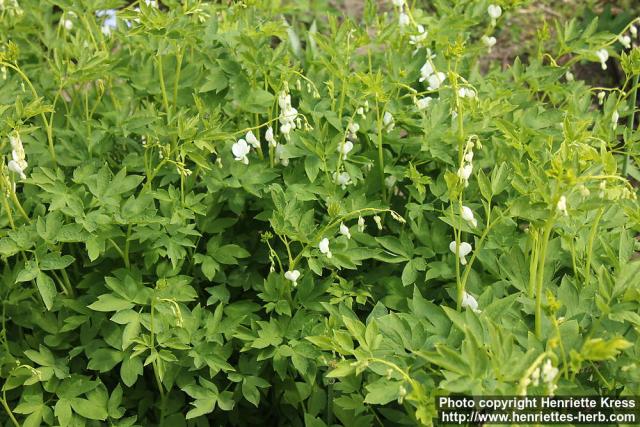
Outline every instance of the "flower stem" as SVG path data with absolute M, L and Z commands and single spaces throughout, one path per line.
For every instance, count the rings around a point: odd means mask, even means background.
M 636 109 L 637 97 L 637 92 L 640 75 L 635 75 L 633 79 L 632 87 L 633 87 L 630 98 L 631 114 L 629 124 L 629 128 L 632 134 L 633 133 L 635 122 Z M 622 169 L 622 177 L 625 178 L 627 177 L 627 173 L 628 165 L 630 157 L 629 153 L 630 147 L 625 145 L 625 154 Z
M 535 323 L 535 333 L 537 338 L 540 339 L 542 335 L 542 294 L 544 282 L 544 273 L 547 249 L 550 236 L 555 221 L 555 215 L 548 220 L 545 226 L 539 249 L 540 249 L 537 272 L 536 270 L 536 287 Z

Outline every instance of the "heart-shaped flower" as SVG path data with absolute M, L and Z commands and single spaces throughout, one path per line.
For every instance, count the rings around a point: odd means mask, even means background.
M 467 265 L 466 256 L 473 251 L 471 244 L 464 242 L 461 243 L 459 248 L 457 248 L 456 241 L 452 241 L 449 246 L 450 251 L 458 256 L 462 265 Z
M 481 312 L 478 308 L 478 303 L 476 299 L 465 291 L 463 295 L 463 297 L 461 305 L 463 308 L 468 308 L 477 313 Z
M 500 17 L 502 13 L 502 10 L 500 6 L 492 4 L 488 6 L 487 11 L 490 17 L 494 20 Z
M 236 161 L 242 161 L 244 164 L 248 164 L 249 162 L 247 155 L 248 155 L 250 151 L 250 147 L 244 139 L 241 139 L 232 145 L 232 152 L 234 156 Z
M 285 272 L 284 276 L 284 278 L 292 282 L 293 286 L 297 286 L 297 281 L 301 274 L 298 270 L 292 270 Z
M 251 130 L 249 131 L 248 131 L 245 137 L 247 143 L 253 147 L 257 149 L 260 148 L 260 143 Z
M 347 140 L 338 146 L 338 152 L 342 153 L 343 158 L 346 158 L 348 153 L 352 151 L 354 147 L 354 145 L 351 141 Z
M 473 211 L 468 207 L 463 205 L 461 208 L 461 217 L 471 225 L 474 227 L 478 226 L 477 225 L 477 221 L 474 216 Z
M 349 239 L 351 238 L 351 236 L 349 228 L 342 222 L 340 224 L 339 230 L 340 234 L 344 235 L 345 236 Z
M 320 250 L 321 253 L 326 254 L 327 258 L 331 258 L 332 254 L 329 247 L 329 242 L 328 238 L 323 238 L 320 242 L 318 246 Z

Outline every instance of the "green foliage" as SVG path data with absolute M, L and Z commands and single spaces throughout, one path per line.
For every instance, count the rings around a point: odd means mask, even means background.
M 305 426 L 432 425 L 436 394 L 640 394 L 640 264 L 637 259 L 640 211 L 630 177 L 639 178 L 639 139 L 635 124 L 640 51 L 623 47 L 637 20 L 613 30 L 569 21 L 539 31 L 536 47 L 504 68 L 487 55 L 506 15 L 517 12 L 518 2 L 502 2 L 502 16 L 488 16 L 488 2 L 435 1 L 426 10 L 367 2 L 359 20 L 324 16 L 324 1 L 309 9 L 289 2 L 255 1 L 240 3 L 187 1 L 139 2 L 84 0 L 4 1 L 0 7 L 0 109 L 1 195 L 0 236 L 2 320 L 0 355 L 2 426 L 129 426 L 280 425 Z M 594 87 L 572 75 L 575 66 L 592 62 L 598 67 L 619 65 L 624 75 L 620 87 Z

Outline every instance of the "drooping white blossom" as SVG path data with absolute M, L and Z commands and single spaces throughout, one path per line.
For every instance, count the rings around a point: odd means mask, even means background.
M 398 23 L 400 27 L 405 27 L 410 24 L 410 18 L 406 13 L 402 12 L 399 14 Z
M 461 305 L 464 308 L 468 308 L 477 313 L 481 312 L 478 308 L 478 303 L 475 297 L 465 291 L 463 294 Z
M 345 160 L 348 154 L 348 153 L 352 151 L 354 147 L 354 145 L 351 141 L 347 140 L 342 142 L 343 143 L 338 145 L 338 152 L 343 155 L 342 156 Z
M 603 91 L 599 91 L 597 95 L 599 105 L 602 105 L 604 101 L 605 96 L 605 92 Z
M 347 239 L 351 239 L 351 234 L 349 228 L 342 222 L 341 221 L 339 228 L 339 233 L 347 237 Z
M 289 271 L 285 272 L 284 276 L 287 280 L 291 281 L 293 286 L 297 286 L 297 281 L 298 279 L 301 275 L 300 271 L 296 270 Z
M 487 11 L 490 17 L 495 20 L 499 18 L 502 14 L 502 10 L 500 6 L 492 4 L 488 6 Z
M 330 243 L 328 239 L 329 238 L 324 237 L 320 242 L 318 246 L 321 253 L 326 255 L 328 259 L 329 258 L 332 258 L 332 254 L 329 247 Z
M 257 149 L 261 148 L 260 147 L 260 143 L 258 139 L 256 137 L 250 129 L 245 136 L 245 139 L 248 144 Z
M 395 126 L 395 122 L 393 116 L 387 111 L 386 111 L 383 116 L 383 124 L 385 127 L 387 132 L 391 132 L 393 130 Z
M 473 170 L 473 167 L 471 163 L 466 163 L 461 167 L 459 168 L 457 173 L 458 177 L 462 180 L 466 188 L 467 185 L 468 187 L 468 182 Z
M 436 72 L 429 76 L 427 80 L 428 84 L 428 90 L 435 90 L 439 89 L 441 85 L 446 79 L 446 74 L 442 72 Z
M 547 359 L 542 367 L 541 374 L 543 382 L 547 384 L 551 384 L 559 373 L 559 370 L 553 366 L 551 360 Z
M 383 229 L 381 217 L 377 215 L 374 215 L 373 219 L 376 224 L 378 229 L 381 230 Z
M 430 58 L 427 59 L 427 60 L 421 68 L 420 71 L 421 77 L 419 78 L 419 82 L 422 82 L 428 79 L 435 71 L 432 63 Z
M 334 172 L 333 174 L 334 182 L 336 182 L 336 184 L 340 185 L 343 190 L 346 189 L 347 186 L 352 184 L 351 176 L 345 171 L 338 173 Z
M 463 205 L 462 207 L 461 205 L 461 216 L 463 220 L 464 220 L 474 227 L 478 226 L 477 225 L 477 221 L 474 216 L 473 211 L 468 207 Z
M 364 232 L 365 228 L 365 221 L 363 217 L 361 216 L 359 216 L 358 221 L 358 228 L 359 232 Z
M 412 45 L 418 45 L 425 41 L 428 35 L 427 31 L 425 30 L 424 26 L 421 25 L 417 25 L 418 34 L 409 36 L 409 43 Z
M 486 35 L 481 38 L 481 40 L 488 49 L 488 52 L 491 53 L 492 49 L 496 44 L 497 43 L 497 39 L 495 37 L 491 36 L 486 36 Z
M 613 114 L 612 112 L 611 123 L 612 128 L 614 131 L 617 127 L 618 126 L 619 114 L 617 110 L 614 110 Z
M 9 161 L 7 165 L 8 169 L 18 174 L 21 179 L 26 179 L 25 171 L 28 166 L 26 160 L 26 156 L 22 142 L 22 141 L 18 132 L 14 132 L 13 134 L 9 135 L 10 144 L 12 149 L 12 160 Z
M 430 97 L 428 96 L 416 100 L 415 103 L 418 110 L 423 110 L 429 107 L 430 103 L 434 100 Z
M 275 161 L 286 167 L 289 163 L 289 159 L 286 157 L 284 157 L 285 146 L 282 144 L 277 143 L 274 152 Z
M 471 244 L 464 242 L 461 243 L 458 251 L 456 242 L 455 240 L 450 243 L 449 247 L 450 251 L 458 256 L 461 264 L 466 266 L 467 262 L 465 257 L 473 251 Z
M 567 202 L 566 198 L 563 194 L 558 201 L 556 207 L 559 212 L 563 215 L 567 216 L 568 215 L 567 206 Z
M 101 17 L 105 17 L 103 22 L 101 28 L 102 33 L 106 36 L 110 35 L 112 30 L 117 28 L 117 24 L 116 11 L 115 9 L 109 9 L 107 10 L 99 10 L 95 12 L 96 16 L 100 18 Z
M 630 37 L 627 35 L 621 35 L 619 36 L 618 37 L 618 41 L 623 45 L 625 49 L 631 49 L 631 37 Z
M 265 133 L 265 139 L 271 147 L 275 147 L 277 146 L 277 142 L 274 137 L 273 129 L 270 125 Z
M 236 161 L 241 161 L 245 164 L 249 163 L 248 155 L 250 151 L 250 147 L 244 139 L 240 139 L 232 145 L 232 152 L 234 156 Z
M 631 34 L 634 38 L 638 36 L 638 30 L 636 26 L 635 25 L 631 25 L 629 29 L 629 30 Z
M 606 70 L 607 69 L 607 65 L 606 63 L 609 57 L 609 54 L 607 50 L 603 48 L 595 52 L 595 53 L 599 60 L 601 64 L 602 70 Z

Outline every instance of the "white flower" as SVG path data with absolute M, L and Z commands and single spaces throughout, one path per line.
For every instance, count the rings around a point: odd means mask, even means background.
M 618 37 L 618 41 L 625 47 L 623 48 L 630 49 L 631 47 L 631 39 L 629 36 L 625 35 L 621 35 L 619 36 Z
M 419 110 L 423 110 L 427 108 L 433 100 L 431 97 L 427 96 L 420 99 L 416 100 L 415 104 Z
M 617 110 L 614 110 L 614 112 L 612 114 L 611 120 L 612 124 L 612 128 L 614 131 L 617 127 L 619 118 L 619 114 Z
M 343 190 L 349 185 L 352 184 L 351 178 L 349 174 L 346 172 L 342 172 L 338 174 L 337 175 L 334 171 L 333 177 L 336 184 L 340 185 Z
M 418 24 L 417 28 L 418 32 L 418 35 L 412 35 L 411 34 L 409 43 L 413 45 L 416 45 L 422 42 L 426 39 L 428 34 L 425 30 L 424 26 Z
M 468 207 L 463 205 L 461 208 L 461 217 L 466 221 L 472 225 L 474 227 L 478 226 L 477 225 L 477 221 L 474 216 L 473 211 Z
M 250 147 L 244 139 L 240 139 L 232 145 L 232 152 L 235 157 L 235 161 L 241 161 L 245 164 L 249 163 L 248 155 L 250 151 Z
M 26 179 L 26 174 L 25 176 L 24 171 L 20 166 L 15 160 L 10 160 L 7 165 L 9 170 L 14 172 L 18 174 L 22 179 Z
M 269 144 L 272 147 L 276 147 L 277 145 L 277 143 L 274 137 L 273 128 L 270 126 L 269 126 L 265 134 L 265 139 Z
M 442 72 L 437 72 L 428 77 L 427 82 L 428 80 L 428 90 L 437 90 L 445 80 L 446 79 L 446 75 Z
M 495 20 L 495 19 L 499 18 L 502 14 L 502 10 L 500 6 L 492 4 L 488 6 L 487 11 L 490 17 Z
M 363 107 L 358 107 L 356 110 L 356 114 L 361 115 L 359 116 L 365 117 L 365 112 Z
M 260 148 L 260 143 L 251 130 L 249 130 L 246 135 L 245 138 L 247 143 L 253 147 L 257 149 Z
M 358 221 L 358 228 L 359 232 L 364 232 L 365 228 L 365 221 L 363 217 L 361 216 L 359 216 Z
M 281 133 L 285 135 L 286 137 L 291 132 L 292 128 L 291 124 L 287 123 L 283 124 L 282 124 L 280 128 Z
M 478 308 L 478 303 L 476 299 L 470 294 L 465 291 L 463 294 L 461 305 L 464 308 L 468 308 L 477 313 L 481 312 Z
M 297 279 L 300 277 L 301 273 L 297 270 L 291 270 L 293 271 L 289 271 L 285 272 L 284 276 L 287 280 L 291 281 L 294 287 L 297 286 Z
M 457 175 L 464 183 L 466 187 L 468 185 L 468 181 L 472 173 L 473 167 L 471 163 L 467 163 L 458 170 Z
M 324 237 L 320 242 L 318 246 L 321 253 L 326 255 L 328 257 L 326 258 L 331 258 L 332 254 L 329 247 L 329 242 L 328 238 Z
M 392 0 L 394 6 L 399 7 L 403 7 L 404 5 L 404 0 Z
M 95 12 L 97 17 L 107 17 L 103 22 L 101 29 L 105 36 L 110 36 L 112 29 L 118 28 L 117 27 L 116 9 L 110 9 L 108 10 L 99 10 Z
M 602 70 L 606 70 L 607 68 L 606 62 L 609 58 L 609 54 L 607 50 L 603 48 L 595 52 L 595 53 L 599 60 L 601 64 Z
M 542 379 L 545 383 L 549 384 L 553 382 L 557 375 L 558 375 L 559 371 L 557 368 L 553 367 L 552 363 L 550 359 L 547 359 L 543 366 L 542 367 Z
M 291 108 L 291 98 L 289 94 L 285 92 L 281 92 L 278 98 L 278 102 L 279 106 L 282 110 L 286 110 L 290 108 Z
M 629 27 L 630 32 L 633 37 L 637 37 L 638 33 L 638 30 L 636 26 L 635 25 L 631 25 L 630 29 Z
M 375 223 L 376 223 L 378 229 L 381 230 L 383 229 L 381 218 L 380 216 L 376 215 L 373 218 Z
M 492 50 L 493 46 L 495 46 L 497 42 L 497 40 L 495 37 L 491 36 L 483 36 L 481 39 L 484 45 L 488 48 L 488 50 L 489 54 Z
M 464 160 L 469 163 L 471 163 L 473 159 L 474 155 L 473 151 L 469 150 L 464 156 Z
M 354 147 L 354 145 L 351 141 L 347 140 L 338 146 L 338 152 L 341 153 L 343 158 L 346 158 L 348 153 L 352 151 Z
M 277 144 L 274 151 L 275 159 L 276 161 L 286 167 L 289 163 L 289 159 L 284 157 L 284 147 L 286 147 L 282 144 Z
M 342 221 L 340 224 L 339 230 L 340 234 L 344 235 L 345 236 L 349 239 L 351 238 L 351 234 L 349 229 Z
M 393 116 L 387 111 L 386 111 L 383 116 L 383 123 L 386 128 L 387 132 L 391 132 L 395 126 L 395 124 Z
M 406 13 L 402 12 L 401 12 L 398 19 L 398 23 L 400 27 L 404 27 L 410 24 L 410 19 L 408 15 Z
M 475 90 L 474 90 L 470 88 L 463 87 L 459 88 L 458 93 L 459 97 L 463 98 L 467 98 L 474 99 L 476 95 Z
M 8 169 L 18 174 L 22 179 L 26 179 L 26 176 L 24 172 L 28 166 L 24 149 L 20 136 L 18 132 L 13 132 L 15 133 L 9 135 L 10 144 L 12 148 L 12 160 L 9 161 L 7 165 Z
M 355 134 L 359 131 L 360 127 L 358 123 L 352 122 L 350 122 L 348 126 L 348 130 L 351 134 Z
M 597 95 L 599 105 L 602 105 L 605 97 L 605 92 L 603 91 L 599 91 Z
M 575 77 L 571 71 L 567 71 L 565 75 L 567 81 L 570 82 L 574 81 L 575 79 Z
M 435 71 L 432 63 L 430 59 L 428 59 L 421 68 L 420 71 L 421 77 L 419 78 L 419 82 L 422 82 L 428 79 Z
M 566 198 L 563 194 L 558 201 L 556 207 L 558 211 L 562 214 L 566 216 L 568 215 L 567 206 L 567 202 Z
M 472 252 L 472 247 L 470 243 L 464 242 L 460 243 L 459 252 L 455 240 L 450 243 L 449 247 L 450 251 L 458 256 L 462 265 L 466 265 L 467 263 L 466 258 L 465 258 L 468 254 Z

